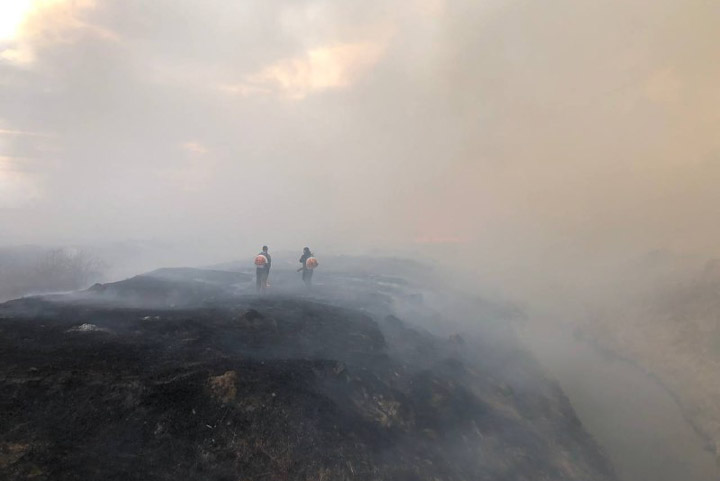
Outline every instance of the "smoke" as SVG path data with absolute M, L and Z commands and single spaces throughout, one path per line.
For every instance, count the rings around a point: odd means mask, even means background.
M 711 255 L 717 253 L 720 164 L 716 131 L 720 103 L 717 55 L 720 37 L 714 24 L 720 5 L 700 0 L 642 0 L 522 2 L 429 0 L 347 3 L 320 0 L 240 3 L 161 0 L 153 2 L 53 0 L 32 3 L 15 28 L 3 27 L 0 70 L 0 221 L 3 227 L 2 243 L 89 243 L 131 239 L 173 243 L 191 252 L 211 251 L 217 260 L 236 254 L 240 246 L 268 243 L 279 249 L 309 244 L 324 251 L 403 250 L 474 269 L 473 282 L 489 278 L 512 285 L 562 277 L 567 282 L 616 272 L 614 267 L 654 248 Z

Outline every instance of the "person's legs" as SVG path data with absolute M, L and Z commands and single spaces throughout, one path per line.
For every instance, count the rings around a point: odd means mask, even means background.
M 303 280 L 308 288 L 310 288 L 312 284 L 312 280 L 313 270 L 307 269 L 306 268 L 303 272 Z
M 256 268 L 256 289 L 259 293 L 264 286 L 264 275 L 265 269 L 263 268 Z
M 264 280 L 264 286 L 266 289 L 269 285 L 268 279 L 269 277 L 270 267 L 266 267 L 265 269 Z

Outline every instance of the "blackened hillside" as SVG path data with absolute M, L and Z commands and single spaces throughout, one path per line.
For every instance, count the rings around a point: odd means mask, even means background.
M 186 270 L 138 277 L 120 283 L 96 286 L 82 295 L 24 299 L 0 305 L 0 478 L 11 480 L 433 480 L 614 480 L 611 467 L 585 432 L 559 388 L 544 378 L 531 359 L 498 329 L 487 329 L 488 337 L 437 337 L 392 314 L 392 300 L 408 287 L 400 281 L 373 292 L 365 282 L 362 296 L 309 297 L 286 294 L 259 297 L 238 294 L 237 285 L 251 280 L 239 274 Z M 416 311 L 423 310 L 422 297 L 408 296 Z M 351 278 L 335 277 L 335 290 Z M 373 305 L 362 310 L 363 298 Z

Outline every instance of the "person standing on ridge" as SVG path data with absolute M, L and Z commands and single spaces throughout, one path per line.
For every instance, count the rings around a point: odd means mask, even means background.
M 271 256 L 270 255 L 268 251 L 268 246 L 264 245 L 262 248 L 263 255 L 267 258 L 267 262 L 265 266 L 265 288 L 269 287 L 269 281 L 268 283 L 269 274 L 272 262 Z
M 271 267 L 271 257 L 268 251 L 268 246 L 263 246 L 261 252 L 255 257 L 256 273 L 256 286 L 258 292 L 267 288 L 269 284 L 268 283 L 269 272 Z
M 312 280 L 313 270 L 317 265 L 317 260 L 315 259 L 313 254 L 308 247 L 303 248 L 303 253 L 299 260 L 302 266 L 298 271 L 302 271 L 302 278 L 307 287 L 310 288 L 312 287 Z

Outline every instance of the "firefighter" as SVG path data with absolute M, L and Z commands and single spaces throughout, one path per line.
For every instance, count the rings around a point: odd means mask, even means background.
M 308 247 L 303 248 L 303 253 L 299 260 L 302 266 L 298 271 L 302 271 L 302 277 L 303 281 L 308 288 L 312 288 L 312 282 L 313 270 L 317 267 L 318 263 L 313 254 Z
M 268 246 L 263 246 L 261 252 L 255 257 L 256 273 L 256 286 L 258 293 L 268 287 L 268 279 L 271 266 L 271 257 L 268 251 Z

